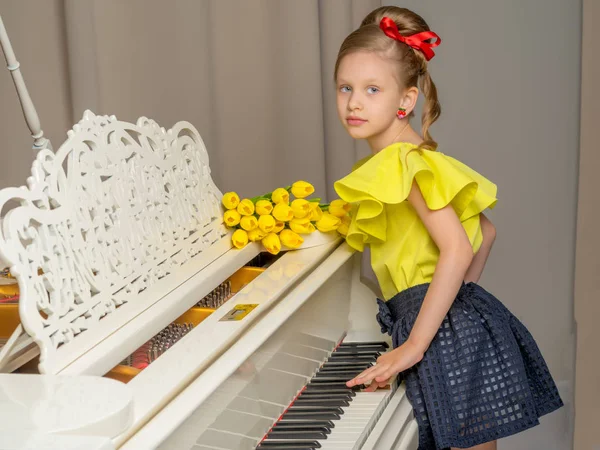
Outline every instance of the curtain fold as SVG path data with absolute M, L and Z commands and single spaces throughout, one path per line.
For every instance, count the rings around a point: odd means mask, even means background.
M 363 143 L 358 145 L 346 134 L 337 117 L 332 76 L 336 55 L 343 38 L 356 27 L 368 12 L 381 4 L 381 0 L 310 0 L 300 1 L 260 0 L 127 0 L 65 0 L 69 83 L 74 121 L 78 120 L 86 108 L 100 114 L 114 114 L 121 119 L 131 121 L 142 115 L 152 118 L 166 128 L 181 120 L 187 120 L 197 127 L 208 148 L 214 178 L 221 191 L 233 190 L 250 197 L 303 178 L 314 184 L 318 195 L 326 199 L 334 199 L 333 182 L 349 171 L 354 161 L 368 151 Z

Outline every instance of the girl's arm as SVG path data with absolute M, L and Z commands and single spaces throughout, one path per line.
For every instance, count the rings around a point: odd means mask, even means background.
M 439 259 L 431 282 L 414 325 L 406 342 L 397 348 L 379 357 L 376 364 L 348 382 L 348 387 L 372 381 L 373 390 L 380 383 L 385 383 L 391 376 L 412 366 L 420 361 L 440 327 L 443 320 L 455 299 L 473 259 L 473 250 L 467 235 L 459 219 L 451 205 L 435 211 L 429 209 L 415 181 L 407 199 L 414 208 L 440 251 Z
M 414 182 L 408 198 L 409 203 L 413 206 L 440 251 L 439 259 L 431 282 L 414 325 L 407 341 L 418 349 L 420 353 L 424 353 L 437 333 L 461 286 L 467 272 L 474 258 L 472 246 L 464 229 L 454 209 L 449 205 L 439 210 L 430 210 L 427 205 L 416 182 Z
M 480 221 L 483 237 L 483 241 L 480 248 L 474 258 L 465 276 L 465 283 L 472 282 L 477 283 L 479 280 L 483 271 L 496 237 L 496 229 L 492 223 L 484 214 L 480 214 Z

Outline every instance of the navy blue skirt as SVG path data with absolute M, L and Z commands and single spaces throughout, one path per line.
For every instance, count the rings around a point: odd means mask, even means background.
M 539 424 L 538 418 L 557 409 L 563 405 L 554 381 L 535 341 L 527 329 L 499 300 L 475 283 L 463 284 L 455 300 L 422 360 L 414 366 L 400 373 L 399 380 L 405 380 L 407 397 L 412 405 L 419 429 L 419 450 L 442 450 L 450 447 L 467 448 L 514 434 Z M 402 291 L 387 302 L 378 299 L 379 311 L 377 319 L 384 331 L 392 336 L 394 349 L 405 342 L 414 324 L 429 285 L 425 283 Z

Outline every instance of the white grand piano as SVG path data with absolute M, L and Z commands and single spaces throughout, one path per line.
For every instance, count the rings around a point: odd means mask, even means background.
M 0 255 L 19 284 L 19 304 L 0 304 L 0 371 L 0 449 L 170 449 L 177 450 L 274 449 L 416 449 L 417 427 L 402 384 L 372 393 L 346 388 L 344 381 L 371 364 L 390 344 L 377 325 L 375 294 L 360 281 L 360 258 L 334 233 L 313 233 L 301 248 L 271 256 L 253 242 L 242 250 L 231 249 L 230 232 L 222 225 L 221 192 L 211 179 L 208 155 L 199 133 L 189 122 L 179 122 L 167 131 L 150 119 L 140 118 L 135 124 L 87 112 L 55 152 L 43 136 L 0 19 L 3 49 L 23 105 L 25 116 L 39 149 L 25 186 L 0 190 Z

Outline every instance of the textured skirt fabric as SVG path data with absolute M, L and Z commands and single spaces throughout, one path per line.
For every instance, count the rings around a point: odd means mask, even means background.
M 419 450 L 444 450 L 450 447 L 466 448 L 514 434 L 539 424 L 538 418 L 559 408 L 563 403 L 547 366 L 535 341 L 527 329 L 499 300 L 475 283 L 463 284 L 440 328 L 420 362 L 400 374 L 400 379 L 405 381 L 407 396 L 413 408 L 419 430 Z M 383 330 L 392 336 L 394 348 L 404 343 L 408 337 L 418 314 L 429 284 L 425 283 L 402 291 L 387 302 L 378 299 L 379 311 L 377 318 Z

